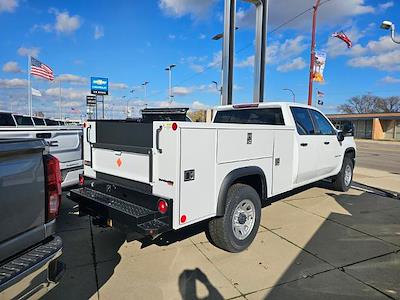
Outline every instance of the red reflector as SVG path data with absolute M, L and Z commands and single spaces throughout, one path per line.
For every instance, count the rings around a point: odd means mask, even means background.
M 168 209 L 168 205 L 166 201 L 162 199 L 160 199 L 158 203 L 158 211 L 163 214 L 165 214 L 166 213 Z
M 47 216 L 46 220 L 49 221 L 55 219 L 59 212 L 60 205 L 61 199 L 61 184 L 62 180 L 60 168 L 58 159 L 50 155 L 49 155 L 46 161 L 46 168 L 47 174 L 46 178 L 47 190 Z
M 84 185 L 84 177 L 81 173 L 79 176 L 79 185 L 82 186 Z
M 187 218 L 186 215 L 182 215 L 180 221 L 182 222 L 180 223 L 185 223 Z
M 178 127 L 177 123 L 173 123 L 172 126 L 172 130 L 175 131 L 176 131 Z

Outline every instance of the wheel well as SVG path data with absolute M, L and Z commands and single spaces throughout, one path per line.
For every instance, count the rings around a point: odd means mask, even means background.
M 240 183 L 248 185 L 252 187 L 256 190 L 260 197 L 261 201 L 265 200 L 267 197 L 267 184 L 265 175 L 262 169 L 256 166 L 247 167 L 236 169 L 227 174 L 222 183 L 219 191 L 216 215 L 220 216 L 224 215 L 225 211 L 225 207 L 227 194 L 229 189 L 232 185 L 236 183 Z
M 355 163 L 355 161 L 356 153 L 354 148 L 348 148 L 350 149 L 346 149 L 344 157 L 345 156 L 346 158 L 346 156 L 351 158 L 353 162 L 353 166 Z
M 253 174 L 255 175 L 252 175 L 241 177 L 235 180 L 232 184 L 240 183 L 248 185 L 254 188 L 257 192 L 261 200 L 266 197 L 265 196 L 263 190 L 263 182 L 261 176 L 257 174 Z

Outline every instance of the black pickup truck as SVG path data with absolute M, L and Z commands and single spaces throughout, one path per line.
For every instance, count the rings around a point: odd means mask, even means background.
M 15 299 L 40 298 L 58 283 L 64 272 L 65 266 L 59 259 L 62 253 L 62 239 L 55 235 L 55 219 L 58 214 L 61 198 L 61 176 L 59 162 L 56 158 L 48 154 L 45 142 L 39 139 L 21 139 L 17 140 L 0 140 L 0 299 Z

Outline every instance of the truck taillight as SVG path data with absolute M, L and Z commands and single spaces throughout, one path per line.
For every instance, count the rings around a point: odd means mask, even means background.
M 48 155 L 46 162 L 46 169 L 47 173 L 46 180 L 47 202 L 46 215 L 46 221 L 48 222 L 54 219 L 58 216 L 61 200 L 61 192 L 62 194 L 61 186 L 62 178 L 60 169 L 59 160 L 53 156 Z
M 79 185 L 82 186 L 83 186 L 85 181 L 84 178 L 83 174 L 79 174 Z
M 161 199 L 158 202 L 158 211 L 162 214 L 163 214 L 167 213 L 168 209 L 168 204 L 165 200 Z

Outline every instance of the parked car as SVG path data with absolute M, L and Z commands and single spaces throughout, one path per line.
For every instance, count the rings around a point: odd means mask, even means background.
M 53 120 L 46 118 L 32 117 L 9 113 L 0 112 L 0 139 L 21 138 L 42 138 L 46 140 L 50 147 L 50 153 L 59 159 L 62 175 L 62 188 L 76 185 L 79 181 L 79 176 L 83 171 L 82 148 L 82 126 L 76 126 L 66 125 L 63 121 Z
M 58 214 L 61 198 L 61 176 L 58 159 L 48 153 L 44 141 L 40 139 L 13 139 L 11 140 L 0 140 L 0 277 L 0 299 L 17 299 L 38 298 L 42 296 L 52 288 L 57 285 L 65 270 L 64 264 L 59 260 L 62 253 L 62 239 L 55 235 L 55 220 Z
M 262 201 L 268 201 L 271 197 L 326 178 L 331 178 L 336 189 L 347 192 L 351 185 L 356 154 L 356 148 L 353 137 L 336 130 L 327 118 L 317 108 L 291 103 L 262 103 L 218 107 L 213 124 L 171 121 L 147 123 L 137 123 L 114 121 L 95 121 L 87 123 L 84 133 L 85 146 L 84 157 L 85 163 L 84 176 L 80 182 L 83 186 L 70 192 L 69 197 L 78 203 L 81 214 L 89 214 L 97 218 L 97 223 L 153 236 L 169 230 L 176 230 L 209 219 L 209 234 L 214 244 L 227 251 L 238 252 L 247 248 L 253 240 L 260 224 Z

